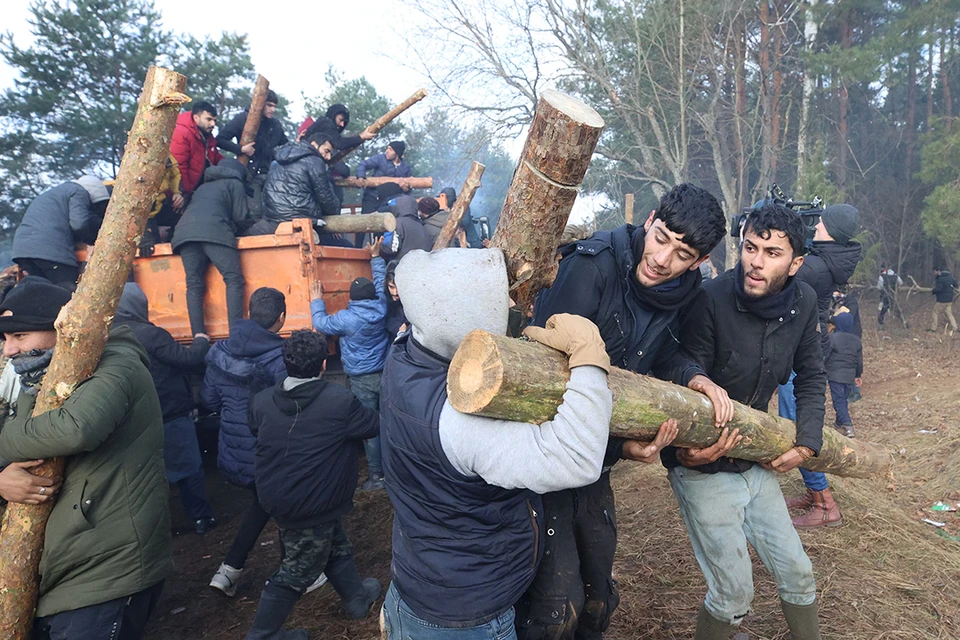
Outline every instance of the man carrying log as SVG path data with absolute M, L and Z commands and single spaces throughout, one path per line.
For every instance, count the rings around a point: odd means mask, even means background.
M 388 144 L 385 152 L 365 159 L 358 164 L 356 174 L 358 178 L 365 179 L 370 172 L 370 177 L 391 177 L 402 178 L 412 176 L 411 168 L 403 159 L 406 147 L 405 141 L 393 141 Z M 378 196 L 376 187 L 366 187 L 362 195 L 362 213 L 369 213 L 377 210 Z M 402 184 L 403 191 L 408 191 L 410 187 L 404 188 Z
M 682 384 L 706 394 L 714 404 L 718 427 L 733 417 L 733 406 L 722 389 L 710 381 L 698 364 L 681 355 L 677 343 L 680 310 L 697 294 L 701 279 L 699 267 L 725 233 L 725 217 L 717 200 L 706 191 L 691 184 L 681 184 L 669 191 L 641 228 L 627 225 L 560 247 L 562 258 L 555 284 L 538 297 L 533 324 L 541 326 L 554 313 L 570 313 L 586 317 L 598 325 L 613 366 L 669 380 L 678 379 Z M 545 638 L 581 639 L 600 638 L 620 600 L 611 575 L 616 544 L 615 507 L 608 471 L 621 458 L 647 462 L 655 462 L 658 451 L 677 435 L 676 422 L 666 421 L 653 445 L 610 437 L 601 479 L 589 486 L 544 495 L 544 514 L 554 534 L 546 538 L 546 551 L 535 582 L 518 605 L 518 637 L 530 640 Z
M 546 328 L 528 328 L 527 336 L 569 354 L 570 379 L 556 415 L 539 425 L 462 414 L 451 407 L 446 395 L 446 379 L 451 357 L 470 330 L 483 329 L 498 335 L 506 334 L 509 299 L 505 261 L 500 250 L 446 249 L 431 253 L 413 251 L 397 265 L 396 285 L 412 330 L 400 337 L 388 354 L 381 393 L 381 432 L 387 490 L 394 508 L 392 579 L 383 607 L 383 622 L 387 639 L 514 638 L 514 604 L 531 583 L 549 531 L 538 494 L 589 484 L 599 476 L 609 429 L 613 397 L 606 383 L 610 362 L 595 326 L 588 320 L 564 314 L 549 319 Z
M 826 379 L 821 352 L 816 292 L 806 283 L 793 278 L 803 263 L 805 228 L 800 216 L 781 205 L 769 202 L 751 213 L 744 226 L 740 260 L 736 269 L 706 283 L 683 319 L 680 336 L 683 347 L 732 398 L 764 412 L 778 384 L 786 381 L 795 370 L 794 389 L 797 405 L 795 446 L 769 463 L 759 464 L 726 456 L 742 437 L 724 428 L 716 444 L 702 449 L 665 449 L 661 455 L 707 585 L 707 596 L 697 616 L 695 640 L 721 640 L 729 637 L 749 611 L 753 596 L 752 565 L 746 543 L 753 545 L 763 563 L 775 575 L 784 614 L 794 640 L 819 640 L 815 582 L 812 567 L 787 510 L 776 474 L 788 472 L 819 453 L 822 443 Z

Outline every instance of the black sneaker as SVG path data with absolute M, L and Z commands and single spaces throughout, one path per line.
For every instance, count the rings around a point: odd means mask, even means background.
M 199 535 L 203 535 L 218 525 L 217 521 L 213 516 L 208 518 L 203 518 L 197 519 L 194 523 L 194 531 Z

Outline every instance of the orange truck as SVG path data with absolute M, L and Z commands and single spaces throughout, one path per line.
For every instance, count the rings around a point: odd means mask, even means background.
M 238 239 L 242 272 L 245 280 L 244 315 L 248 313 L 246 303 L 253 291 L 266 286 L 280 290 L 286 297 L 287 316 L 281 335 L 288 335 L 295 330 L 312 328 L 310 308 L 310 286 L 316 279 L 323 283 L 323 297 L 331 314 L 345 308 L 349 299 L 350 284 L 357 277 L 371 277 L 370 256 L 367 250 L 320 245 L 309 217 L 281 224 L 273 235 L 243 237 Z M 151 256 L 134 258 L 133 279 L 144 291 L 149 302 L 149 318 L 152 323 L 165 329 L 179 342 L 190 343 L 192 336 L 187 310 L 185 277 L 180 257 L 172 252 L 171 244 L 157 244 Z M 212 265 L 207 272 L 207 287 L 204 308 L 206 330 L 213 340 L 225 339 L 229 334 L 226 307 L 225 285 L 218 271 Z M 81 250 L 77 255 L 81 262 L 86 260 L 86 252 Z

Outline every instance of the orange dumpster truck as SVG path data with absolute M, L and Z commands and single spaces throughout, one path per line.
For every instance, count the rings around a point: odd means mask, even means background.
M 329 314 L 345 309 L 349 298 L 350 283 L 357 277 L 371 278 L 370 256 L 367 250 L 320 245 L 310 218 L 304 218 L 280 224 L 273 235 L 242 237 L 238 239 L 242 272 L 245 280 L 244 317 L 249 313 L 247 305 L 250 295 L 260 287 L 273 287 L 286 296 L 287 316 L 280 334 L 286 336 L 296 329 L 312 329 L 310 307 L 310 285 L 318 279 L 323 285 L 323 295 Z M 185 275 L 179 255 L 173 253 L 170 243 L 155 245 L 154 253 L 148 257 L 136 256 L 133 268 L 133 279 L 144 291 L 149 302 L 149 318 L 152 323 L 165 329 L 179 342 L 189 343 L 193 338 L 187 311 Z M 214 341 L 227 338 L 229 334 L 226 305 L 225 285 L 218 271 L 211 265 L 208 271 L 204 310 L 206 331 Z M 77 258 L 85 263 L 87 250 L 81 249 Z

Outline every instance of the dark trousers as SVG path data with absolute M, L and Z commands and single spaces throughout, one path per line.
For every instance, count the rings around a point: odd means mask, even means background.
M 23 271 L 30 275 L 43 277 L 56 285 L 71 291 L 76 291 L 76 283 L 79 277 L 79 267 L 74 265 L 68 265 L 41 259 L 18 258 L 15 261 Z
M 243 317 L 244 279 L 241 271 L 239 251 L 235 248 L 213 243 L 199 242 L 188 242 L 180 247 L 180 253 L 186 278 L 188 315 L 193 333 L 206 333 L 204 321 L 203 302 L 206 291 L 205 276 L 211 262 L 220 273 L 226 286 L 226 301 L 230 328 Z
M 544 554 L 533 583 L 516 606 L 517 635 L 520 640 L 600 639 L 607 628 L 620 599 L 612 574 L 613 561 L 616 545 L 615 505 L 608 472 L 604 472 L 598 481 L 586 487 L 547 494 L 543 496 L 545 534 L 544 539 Z
M 381 372 L 349 377 L 350 389 L 364 407 L 374 410 L 379 412 L 380 402 L 380 396 Z M 364 448 L 367 459 L 369 476 L 373 478 L 383 478 L 381 443 L 379 435 L 364 441 Z
M 249 554 L 266 525 L 270 519 L 269 515 L 260 504 L 255 485 L 252 489 L 252 500 L 246 511 L 229 550 L 223 563 L 238 570 L 243 568 Z
M 140 640 L 143 636 L 147 621 L 158 601 L 163 587 L 163 581 L 156 585 L 132 595 L 89 606 L 36 619 L 34 623 L 33 640 Z
M 191 521 L 215 517 L 207 496 L 204 471 L 201 469 L 194 474 L 175 482 L 179 489 L 180 497 L 186 514 Z
M 836 415 L 836 425 L 852 425 L 853 423 L 849 412 L 848 403 L 848 399 L 855 385 L 831 381 L 828 381 L 832 402 Z

